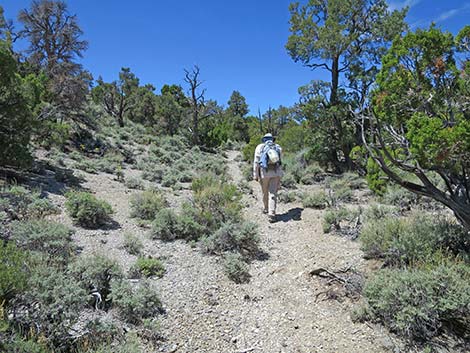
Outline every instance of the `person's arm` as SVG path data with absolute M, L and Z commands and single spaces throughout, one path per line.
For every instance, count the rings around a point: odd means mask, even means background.
M 260 152 L 260 145 L 258 145 L 255 150 L 253 165 L 253 179 L 257 181 L 259 180 L 260 174 L 260 165 L 259 165 L 261 153 Z

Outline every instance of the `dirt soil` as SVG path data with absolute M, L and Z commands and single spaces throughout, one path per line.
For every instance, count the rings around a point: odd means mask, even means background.
M 96 175 L 83 173 L 86 181 L 81 185 L 111 204 L 115 212 L 113 216 L 116 226 L 105 230 L 88 230 L 77 227 L 74 239 L 83 249 L 83 254 L 104 253 L 120 262 L 125 271 L 132 265 L 136 257 L 127 253 L 122 247 L 125 232 L 140 236 L 144 244 L 144 254 L 162 258 L 167 271 L 163 278 L 154 280 L 166 312 L 160 319 L 163 340 L 155 350 L 145 350 L 159 352 L 264 352 L 268 353 L 285 352 L 386 352 L 395 350 L 395 342 L 382 328 L 363 323 L 352 323 L 350 316 L 351 309 L 358 302 L 340 294 L 336 295 L 326 280 L 310 275 L 311 270 L 321 267 L 333 270 L 344 269 L 354 269 L 361 272 L 367 272 L 367 265 L 357 242 L 336 236 L 323 234 L 321 227 L 322 210 L 303 209 L 300 203 L 278 204 L 279 222 L 271 224 L 262 213 L 260 186 L 255 182 L 250 182 L 253 193 L 244 197 L 246 218 L 258 224 L 262 250 L 266 256 L 253 262 L 250 267 L 251 281 L 245 284 L 235 284 L 224 275 L 220 258 L 202 254 L 197 248 L 183 241 L 165 242 L 148 240 L 147 229 L 138 226 L 130 216 L 129 198 L 135 191 L 128 189 L 111 175 L 102 173 Z M 236 184 L 243 179 L 237 159 L 238 152 L 232 151 L 227 154 L 229 173 Z M 188 190 L 182 190 L 170 200 L 175 206 L 190 195 Z M 64 196 L 50 193 L 49 197 L 63 207 Z M 72 225 L 71 221 L 64 212 L 58 217 L 61 222 Z M 138 170 L 125 170 L 126 175 L 140 175 Z

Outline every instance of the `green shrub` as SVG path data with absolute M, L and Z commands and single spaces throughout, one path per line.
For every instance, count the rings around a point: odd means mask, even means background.
M 140 278 L 141 276 L 148 277 L 156 276 L 160 278 L 165 274 L 165 269 L 161 261 L 155 258 L 149 257 L 139 257 L 131 268 L 130 273 L 131 278 Z
M 397 206 L 401 208 L 410 208 L 410 206 L 416 204 L 418 201 L 418 196 L 412 193 L 405 189 L 400 186 L 393 184 L 394 185 L 389 185 L 383 193 L 380 201 L 386 204 L 391 205 Z
M 168 209 L 164 208 L 157 213 L 153 222 L 150 235 L 152 239 L 160 239 L 165 241 L 169 241 L 174 240 L 178 238 L 177 223 L 178 225 L 178 217 L 172 209 Z
M 305 185 L 311 185 L 322 180 L 324 171 L 323 170 L 318 164 L 310 164 L 305 170 L 302 174 L 300 178 L 300 182 Z
M 468 330 L 470 326 L 470 267 L 462 263 L 444 264 L 429 268 L 399 270 L 395 269 L 381 271 L 367 283 L 364 289 L 364 294 L 367 300 L 369 308 L 368 313 L 372 318 L 381 322 L 392 331 L 411 339 L 417 339 L 425 341 L 441 333 L 444 326 L 453 327 L 459 327 Z
M 284 203 L 291 203 L 297 201 L 298 197 L 298 195 L 296 192 L 292 191 L 288 191 L 286 192 L 282 192 L 278 193 L 278 198 L 279 202 Z
M 97 166 L 95 161 L 86 159 L 84 159 L 80 161 L 76 163 L 75 162 L 74 168 L 84 171 L 91 174 L 96 174 L 98 171 Z
M 192 205 L 188 204 L 183 204 L 181 214 L 177 218 L 175 234 L 180 238 L 184 239 L 188 241 L 198 240 L 202 236 L 208 231 L 205 226 L 201 224 L 198 220 L 198 212 Z
M 358 216 L 357 211 L 355 210 L 349 210 L 343 207 L 340 208 L 326 211 L 324 215 L 323 222 L 322 224 L 324 233 L 330 233 L 333 229 L 336 231 L 340 231 L 342 228 L 341 223 L 344 221 L 351 221 Z
M 130 178 L 126 178 L 124 183 L 127 188 L 132 189 L 142 190 L 144 189 L 144 185 L 141 179 L 136 177 L 128 177 Z
M 167 207 L 167 201 L 161 192 L 157 190 L 147 190 L 141 193 L 133 195 L 130 200 L 131 213 L 131 217 L 139 218 L 145 220 L 153 220 L 156 216 L 159 211 Z
M 31 268 L 31 273 L 28 279 L 28 284 L 27 289 L 22 295 L 15 299 L 15 305 L 27 308 L 32 306 L 35 310 L 22 310 L 18 312 L 14 319 L 15 323 L 20 323 L 24 327 L 33 330 L 39 329 L 39 334 L 45 338 L 49 343 L 53 342 L 57 345 L 70 344 L 70 338 L 69 334 L 72 327 L 78 320 L 82 309 L 85 308 L 88 297 L 87 291 L 80 287 L 76 280 L 65 272 L 57 269 L 44 262 L 42 262 Z
M 5 212 L 9 220 L 37 218 L 41 218 L 47 215 L 53 214 L 58 212 L 58 210 L 48 199 L 40 197 L 41 191 L 31 191 L 21 186 L 10 186 L 0 190 L 0 212 Z
M 201 246 L 204 252 L 215 254 L 221 254 L 228 251 L 233 252 L 237 252 L 247 257 L 252 256 L 258 252 L 259 239 L 256 224 L 248 222 L 234 224 L 230 223 L 224 224 L 216 231 L 212 234 L 201 239 Z
M 160 182 L 162 181 L 165 170 L 166 169 L 161 166 L 153 164 L 147 164 L 145 163 L 141 169 L 143 169 L 142 176 L 143 179 L 148 180 L 152 182 Z
M 3 352 L 26 353 L 53 353 L 47 346 L 44 342 L 39 342 L 33 339 L 27 339 L 17 335 L 9 338 L 3 342 L 0 342 L 0 351 Z
M 261 139 L 263 135 L 259 134 L 260 135 L 255 135 L 251 137 L 249 142 L 242 150 L 243 159 L 246 161 L 253 161 L 255 150 L 257 146 L 257 145 L 261 143 Z
M 94 288 L 101 294 L 105 306 L 107 306 L 108 297 L 110 292 L 110 281 L 114 279 L 117 280 L 124 278 L 124 274 L 118 262 L 100 254 L 84 257 L 80 257 L 76 262 L 69 264 L 69 272 L 78 280 L 82 287 L 87 289 Z
M 90 228 L 94 229 L 104 225 L 110 221 L 110 216 L 113 212 L 111 206 L 105 201 L 97 199 L 95 196 L 87 192 L 77 192 L 73 191 L 66 194 L 66 201 L 65 206 L 70 216 L 74 221 L 76 223 L 84 227 Z
M 153 317 L 162 312 L 162 305 L 156 291 L 149 282 L 143 281 L 136 287 L 132 287 L 129 282 L 122 280 L 113 280 L 111 283 L 111 297 L 113 304 L 119 311 L 122 317 L 128 322 L 136 324 L 140 323 L 143 319 Z
M 223 261 L 224 271 L 228 277 L 233 281 L 237 283 L 245 283 L 249 281 L 250 277 L 248 265 L 244 260 L 242 255 L 237 253 L 227 253 L 224 257 L 224 263 Z
M 17 221 L 12 224 L 11 231 L 11 239 L 15 241 L 22 248 L 33 251 L 39 251 L 60 259 L 65 262 L 72 256 L 76 249 L 71 238 L 73 231 L 65 225 L 45 220 L 32 220 L 30 221 Z
M 26 288 L 28 276 L 27 270 L 25 265 L 27 256 L 27 253 L 16 247 L 13 242 L 4 243 L 0 241 L 0 305 L 4 300 L 8 300 L 12 298 L 17 294 L 22 292 Z
M 161 185 L 164 187 L 171 187 L 177 183 L 178 183 L 179 179 L 179 175 L 175 173 L 176 172 L 172 170 L 166 173 L 165 173 L 161 182 Z
M 377 258 L 384 258 L 389 264 L 407 264 L 413 262 L 425 260 L 433 257 L 436 252 L 444 251 L 455 255 L 460 254 L 464 257 L 468 257 L 470 253 L 470 243 L 464 229 L 459 225 L 451 222 L 445 218 L 426 215 L 414 215 L 409 218 L 391 218 L 379 219 L 366 224 L 362 231 L 360 237 L 363 250 L 367 256 Z
M 281 185 L 284 187 L 288 189 L 294 189 L 297 187 L 297 183 L 295 178 L 292 174 L 288 173 L 286 173 L 281 179 Z
M 241 220 L 241 211 L 242 207 L 240 202 L 241 196 L 235 185 L 208 178 L 206 180 L 202 179 L 195 179 L 192 184 L 194 203 L 199 212 L 199 222 L 204 225 L 211 231 L 220 228 L 221 224 L 229 222 L 235 223 Z
M 136 255 L 140 254 L 143 248 L 143 244 L 140 238 L 134 235 L 129 233 L 125 233 L 124 235 L 124 239 L 123 246 L 127 251 L 129 254 Z
M 322 209 L 326 207 L 327 205 L 327 197 L 324 191 L 317 191 L 319 192 L 311 193 L 303 195 L 302 200 L 303 207 L 308 208 Z
M 380 220 L 389 217 L 393 216 L 398 217 L 399 215 L 399 211 L 397 207 L 388 205 L 384 205 L 375 203 L 369 206 L 369 207 L 365 209 L 364 214 L 364 222 L 368 222 L 376 220 Z

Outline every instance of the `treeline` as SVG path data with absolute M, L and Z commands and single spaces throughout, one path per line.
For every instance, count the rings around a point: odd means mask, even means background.
M 470 27 L 466 26 L 456 37 L 431 25 L 429 29 L 410 32 L 405 20 L 407 9 L 391 11 L 385 0 L 366 1 L 362 0 L 293 3 L 290 7 L 290 33 L 285 47 L 292 59 L 313 70 L 324 69 L 331 75 L 328 81 L 315 80 L 299 88 L 299 102 L 291 107 L 270 108 L 263 115 L 249 116 L 246 100 L 238 91 L 234 91 L 225 107 L 206 97 L 200 70 L 197 66 L 184 71 L 185 87 L 166 83 L 157 94 L 151 84 L 143 84 L 129 68 L 122 68 L 113 82 L 105 82 L 100 76 L 96 81 L 77 61 L 85 52 L 87 45 L 76 17 L 68 12 L 65 2 L 49 0 L 34 1 L 29 9 L 22 10 L 18 17 L 19 30 L 0 15 L 1 86 L 0 93 L 1 144 L 0 165 L 25 166 L 30 160 L 31 144 L 64 146 L 74 140 L 77 145 L 86 131 L 98 129 L 103 120 L 110 117 L 119 128 L 130 122 L 142 124 L 151 133 L 161 135 L 181 135 L 196 145 L 213 148 L 229 141 L 248 143 L 243 155 L 248 159 L 261 134 L 268 131 L 276 135 L 286 152 L 296 153 L 303 150 L 302 159 L 306 164 L 314 162 L 335 173 L 354 170 L 367 175 L 369 185 L 375 193 L 383 193 L 388 184 L 392 181 L 417 194 L 430 197 L 450 208 L 466 228 L 470 229 L 469 147 Z M 13 44 L 16 40 L 28 41 L 28 50 L 15 53 Z

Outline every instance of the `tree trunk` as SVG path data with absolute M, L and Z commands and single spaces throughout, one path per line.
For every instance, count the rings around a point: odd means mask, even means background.
M 332 85 L 330 95 L 330 105 L 334 106 L 338 104 L 338 97 L 339 75 L 339 56 L 335 56 L 337 57 L 333 57 L 332 63 L 331 74 L 331 83 Z

